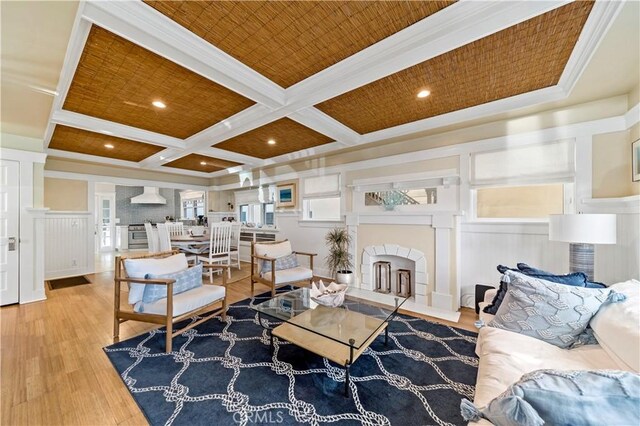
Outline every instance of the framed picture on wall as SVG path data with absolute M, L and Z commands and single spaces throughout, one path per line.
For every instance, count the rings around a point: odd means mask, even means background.
M 290 184 L 280 185 L 277 186 L 277 194 L 276 207 L 296 207 L 296 186 L 295 182 Z
M 635 182 L 640 181 L 640 138 L 631 145 L 631 167 L 633 168 L 632 173 L 634 183 Z
M 632 181 L 640 181 L 640 139 L 639 139 L 632 143 Z

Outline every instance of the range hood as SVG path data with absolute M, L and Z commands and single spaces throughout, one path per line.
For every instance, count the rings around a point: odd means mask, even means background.
M 144 189 L 143 194 L 136 196 L 131 198 L 131 204 L 166 204 L 166 199 L 159 194 L 159 188 L 155 187 L 146 187 L 145 185 Z

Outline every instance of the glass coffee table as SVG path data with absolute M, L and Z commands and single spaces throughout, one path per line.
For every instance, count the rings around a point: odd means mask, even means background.
M 319 305 L 311 299 L 309 288 L 298 288 L 253 306 L 258 315 L 261 326 L 269 331 L 271 341 L 270 348 L 273 353 L 273 340 L 274 336 L 334 362 L 345 368 L 345 394 L 349 397 L 349 368 L 384 330 L 386 345 L 388 336 L 387 325 L 407 298 L 403 296 L 393 296 L 394 306 L 383 305 L 363 299 L 367 293 L 378 294 L 361 290 L 348 289 L 343 305 L 335 308 Z M 263 321 L 263 315 L 282 323 L 272 328 L 267 321 Z

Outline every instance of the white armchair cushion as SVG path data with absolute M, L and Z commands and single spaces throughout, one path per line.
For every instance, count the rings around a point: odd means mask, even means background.
M 279 258 L 291 254 L 292 250 L 290 241 L 286 240 L 276 244 L 254 244 L 254 253 L 259 256 L 262 256 L 274 258 Z
M 302 281 L 311 279 L 313 275 L 313 271 L 305 267 L 299 266 L 294 268 L 282 270 L 276 270 L 275 275 L 275 285 L 286 283 Z M 262 274 L 262 278 L 270 280 L 271 278 L 271 272 L 267 272 Z
M 153 258 L 125 259 L 124 264 L 127 276 L 131 278 L 144 278 L 148 274 L 160 275 L 173 273 L 188 269 L 187 257 L 181 253 L 164 258 Z M 142 301 L 145 285 L 132 283 L 129 289 L 128 303 L 132 305 Z
M 604 305 L 591 320 L 590 324 L 598 341 L 605 351 L 616 360 L 622 361 L 629 370 L 640 372 L 640 334 L 637 329 L 640 322 L 640 282 L 636 280 L 630 280 L 625 282 L 615 284 L 609 287 L 614 290 L 625 295 L 627 299 L 620 303 Z
M 223 299 L 226 291 L 225 287 L 213 285 L 203 285 L 173 296 L 173 317 L 175 317 L 202 307 L 215 301 Z M 147 314 L 151 314 L 166 315 L 167 299 L 164 298 L 151 303 L 143 303 L 142 310 Z

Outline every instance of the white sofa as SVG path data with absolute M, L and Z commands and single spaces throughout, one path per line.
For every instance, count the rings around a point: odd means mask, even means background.
M 625 302 L 603 306 L 590 323 L 598 340 L 599 345 L 588 345 L 569 350 L 560 348 L 535 338 L 496 328 L 485 326 L 479 330 L 476 352 L 480 359 L 474 401 L 475 407 L 483 407 L 517 381 L 526 373 L 540 369 L 577 370 L 611 369 L 640 372 L 640 281 L 630 280 L 610 287 L 628 296 Z M 487 325 L 494 316 L 482 311 L 492 300 L 498 290 L 489 290 L 485 295 L 484 302 L 480 303 L 480 317 Z M 469 424 L 476 425 L 490 425 L 490 421 L 483 420 Z

